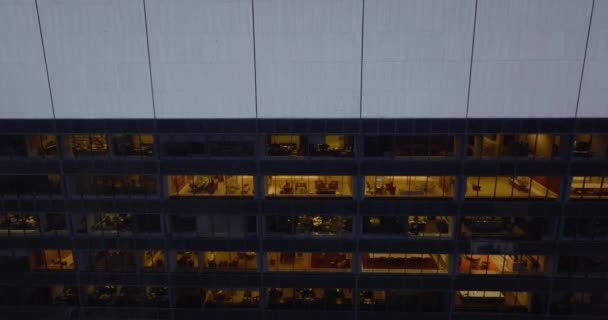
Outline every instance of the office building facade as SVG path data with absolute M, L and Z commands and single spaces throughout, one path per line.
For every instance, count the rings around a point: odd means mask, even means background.
M 0 311 L 9 318 L 89 319 L 104 318 L 178 319 L 185 318 L 258 319 L 394 319 L 408 317 L 419 319 L 600 319 L 608 308 L 608 216 L 608 57 L 608 0 L 200 0 L 1 0 L 0 5 L 0 244 Z

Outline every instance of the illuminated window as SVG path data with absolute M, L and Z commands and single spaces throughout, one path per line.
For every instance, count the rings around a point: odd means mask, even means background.
M 352 176 L 266 176 L 266 195 L 271 196 L 302 196 L 315 197 L 324 196 L 341 197 L 352 196 Z
M 145 250 L 141 252 L 142 258 L 142 268 L 144 271 L 157 272 L 165 272 L 165 255 L 164 251 L 160 250 Z
M 560 177 L 553 176 L 549 177 L 545 176 L 515 176 L 511 177 L 505 176 L 490 176 L 486 177 L 480 176 L 467 177 L 466 191 L 465 198 L 547 198 L 556 199 L 559 192 L 560 184 Z
M 266 254 L 268 271 L 277 272 L 293 272 L 297 271 L 308 272 L 348 272 L 352 271 L 352 253 L 322 252 L 267 252 Z
M 199 253 L 192 251 L 176 251 L 174 258 L 176 271 L 181 272 L 199 272 Z
M 257 270 L 256 252 L 240 252 L 218 251 L 207 251 L 202 253 L 203 269 L 206 271 L 253 271 Z
M 253 176 L 198 175 L 178 175 L 174 176 L 167 176 L 169 196 L 175 197 L 178 196 L 204 196 L 202 197 L 215 196 L 248 197 L 253 197 Z
M 40 251 L 34 251 L 30 252 L 30 265 L 32 270 L 45 271 L 75 270 L 75 265 L 72 250 L 48 249 Z
M 545 273 L 547 269 L 547 257 L 539 255 L 499 255 L 477 254 L 468 254 L 459 256 L 459 262 L 458 269 L 460 273 L 471 274 L 527 274 L 536 275 Z
M 354 137 L 346 135 L 268 135 L 266 143 L 266 154 L 269 156 L 288 156 L 295 157 L 299 156 L 324 157 L 353 157 L 354 153 Z
M 449 198 L 453 197 L 454 193 L 455 178 L 450 176 L 365 176 L 365 195 L 368 197 L 440 197 Z
M 361 271 L 375 273 L 447 273 L 449 259 L 447 254 L 407 253 L 361 253 Z
M 76 134 L 72 135 L 65 136 L 65 142 L 67 154 L 68 157 L 73 157 L 77 158 L 82 157 L 106 157 L 108 154 L 108 148 L 107 139 L 105 134 Z
M 570 198 L 573 199 L 608 199 L 608 177 L 598 176 L 577 176 L 572 178 Z

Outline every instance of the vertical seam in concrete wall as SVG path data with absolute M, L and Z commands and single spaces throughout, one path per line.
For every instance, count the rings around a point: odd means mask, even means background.
M 587 54 L 590 35 L 591 27 L 592 23 L 595 0 L 593 0 L 591 6 L 590 15 L 586 40 L 584 52 L 580 79 L 577 98 L 574 118 L 576 119 L 578 116 L 578 112 L 581 93 L 585 68 Z
M 362 101 L 363 79 L 363 68 L 364 46 L 364 34 L 365 12 L 365 0 L 362 0 L 362 14 L 361 23 L 362 21 L 361 30 L 361 38 L 360 59 L 360 95 L 359 99 L 360 107 L 360 119 L 362 119 Z
M 477 14 L 478 0 L 475 0 L 474 15 L 473 28 L 472 35 L 471 54 L 469 71 L 468 88 L 467 97 L 466 110 L 465 119 L 468 119 L 469 113 L 470 98 L 471 92 L 472 73 L 473 67 L 474 49 L 475 45 L 476 27 Z
M 146 4 L 146 0 L 142 0 L 143 6 L 144 23 L 145 27 L 146 41 L 147 54 L 149 70 L 150 85 L 152 102 L 153 116 L 154 119 L 156 119 L 155 101 L 153 80 L 151 62 L 150 54 L 149 41 L 148 28 L 147 19 Z
M 47 61 L 43 36 L 40 18 L 38 6 L 38 0 L 34 0 L 38 23 L 41 43 L 44 62 L 49 93 L 51 108 L 53 119 L 57 119 L 56 118 L 54 107 L 54 103 L 51 86 L 50 78 Z
M 257 120 L 258 116 L 258 109 L 257 76 L 256 54 L 255 23 L 255 17 L 254 4 L 254 0 L 251 0 L 251 5 L 252 27 L 252 40 L 253 58 L 254 92 L 255 117 Z

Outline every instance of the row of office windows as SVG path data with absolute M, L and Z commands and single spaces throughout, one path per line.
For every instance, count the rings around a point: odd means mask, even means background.
M 466 157 L 477 158 L 516 158 L 549 159 L 564 157 L 564 141 L 570 141 L 570 136 L 545 133 L 524 133 L 520 134 L 492 134 L 468 136 L 465 142 L 463 135 L 399 135 L 363 136 L 363 150 L 361 154 L 365 157 L 400 158 L 446 158 L 459 156 L 461 147 L 465 143 Z M 103 134 L 91 133 L 63 135 L 63 154 L 69 158 L 108 157 L 153 157 L 156 153 L 155 136 L 151 134 Z M 188 158 L 209 157 L 253 157 L 257 138 L 252 135 L 186 135 L 170 134 L 159 137 L 160 154 L 164 157 L 184 157 Z M 307 135 L 275 135 L 264 136 L 265 156 L 296 158 L 308 157 L 351 158 L 358 152 L 353 135 L 327 135 L 323 134 Z M 36 134 L 34 135 L 0 135 L 0 157 L 55 158 L 58 152 L 57 136 L 50 134 Z M 573 158 L 607 159 L 608 155 L 608 134 L 577 134 L 572 137 L 572 145 L 568 150 Z
M 556 199 L 560 191 L 562 177 L 556 176 L 467 176 L 464 191 L 464 198 L 511 198 Z M 456 189 L 456 176 L 364 176 L 364 197 L 454 198 Z M 168 197 L 254 197 L 254 176 L 246 175 L 171 175 L 165 177 Z M 73 196 L 159 196 L 158 176 L 148 175 L 73 175 L 67 177 L 68 191 Z M 310 197 L 352 197 L 354 189 L 358 187 L 352 176 L 290 176 L 265 176 L 263 195 L 271 197 L 289 196 Z M 0 194 L 31 196 L 50 196 L 62 194 L 60 175 L 0 175 Z M 570 184 L 569 199 L 608 199 L 608 177 L 598 176 L 574 176 Z
M 356 256 L 351 252 L 278 252 L 272 251 L 261 254 L 251 251 L 172 251 L 168 252 L 161 250 L 93 250 L 75 251 L 68 249 L 46 249 L 42 250 L 17 250 L 1 252 L 0 272 L 58 271 L 119 272 L 129 273 L 139 272 L 285 272 L 350 273 L 358 269 L 362 273 L 431 274 L 518 275 L 545 276 L 551 273 L 551 265 L 555 262 L 557 276 L 606 276 L 608 272 L 608 256 L 577 256 L 561 255 L 554 261 L 551 256 L 532 254 L 465 254 L 457 255 L 454 270 L 450 271 L 451 254 L 437 253 L 393 253 L 363 252 L 358 255 L 358 264 L 352 259 Z
M 265 288 L 266 297 L 262 298 L 259 288 L 211 288 L 177 287 L 170 291 L 168 287 L 150 286 L 128 286 L 120 284 L 108 284 L 104 285 L 86 285 L 82 287 L 82 299 L 78 287 L 60 286 L 34 287 L 0 287 L 0 305 L 18 306 L 23 305 L 62 305 L 100 307 L 144 307 L 167 308 L 172 304 L 177 308 L 214 309 L 218 308 L 237 309 L 258 309 L 262 304 L 268 309 L 317 310 L 352 310 L 354 301 L 352 297 L 358 296 L 359 309 L 363 311 L 390 312 L 447 312 L 452 302 L 456 312 L 523 313 L 544 313 L 547 306 L 551 314 L 580 314 L 599 315 L 603 313 L 608 302 L 608 295 L 604 293 L 580 292 L 555 292 L 549 296 L 539 293 L 524 291 L 485 291 L 457 290 L 454 294 L 438 291 L 419 291 L 371 289 L 331 288 L 291 288 L 283 287 Z
M 417 239 L 450 239 L 456 231 L 461 239 L 473 238 L 521 240 L 550 240 L 555 238 L 557 219 L 546 217 L 474 216 L 461 216 L 458 231 L 452 216 L 404 215 L 395 216 L 367 215 L 359 217 L 363 236 L 397 237 Z M 68 224 L 67 215 L 59 213 L 23 213 L 7 212 L 0 214 L 0 236 L 18 237 L 23 236 L 56 235 L 60 236 L 71 234 L 68 225 L 72 226 L 74 235 L 103 236 L 140 236 L 153 237 L 162 233 L 162 217 L 158 214 L 103 213 L 71 214 L 71 224 Z M 341 215 L 308 215 L 267 215 L 263 217 L 263 232 L 270 237 L 319 237 L 328 239 L 350 237 L 356 234 L 354 223 L 356 217 Z M 181 214 L 168 216 L 167 231 L 174 235 L 227 238 L 257 237 L 257 221 L 255 216 Z M 560 239 L 600 240 L 608 238 L 608 217 L 571 217 L 564 220 Z

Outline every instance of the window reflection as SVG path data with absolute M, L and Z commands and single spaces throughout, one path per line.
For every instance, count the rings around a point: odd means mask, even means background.
M 18 157 L 41 158 L 54 158 L 57 153 L 57 149 L 56 136 L 48 134 L 38 134 L 34 135 L 0 135 L 0 157 Z
M 353 157 L 354 153 L 354 137 L 346 135 L 268 135 L 266 142 L 266 154 L 269 156 L 290 156 L 294 157 L 299 156 L 324 157 Z
M 500 291 L 466 291 L 462 290 L 456 292 L 455 303 L 455 310 L 459 312 L 495 312 L 518 313 L 528 313 L 531 309 L 532 294 L 528 292 Z
M 40 221 L 39 216 L 34 214 L 18 213 L 0 213 L 0 234 L 13 235 L 38 235 L 40 232 Z
M 495 255 L 473 254 L 459 256 L 459 262 L 458 269 L 460 273 L 471 274 L 529 274 L 536 275 L 545 273 L 547 269 L 546 260 L 546 256 L 536 255 Z
M 220 288 L 222 289 L 211 289 L 203 290 L 203 304 L 204 308 L 220 308 L 224 307 L 231 308 L 256 308 L 258 307 L 260 295 L 258 290 L 244 289 Z
M 348 272 L 352 271 L 351 260 L 352 262 L 352 253 L 322 252 L 267 252 L 266 254 L 268 271 L 290 272 L 294 271 L 311 272 Z
M 253 176 L 229 176 L 217 175 L 213 176 L 209 175 L 193 175 L 189 176 L 183 175 L 177 175 L 175 176 L 168 176 L 168 182 L 169 196 L 222 196 L 249 197 L 253 196 Z
M 379 157 L 392 158 L 409 157 L 432 158 L 439 158 L 454 157 L 459 151 L 461 138 L 456 136 L 425 135 L 413 136 L 366 136 L 364 143 L 366 157 Z
M 56 195 L 61 193 L 60 182 L 60 176 L 57 174 L 52 174 L 48 175 L 0 175 L 0 194 L 27 196 L 49 196 Z
M 0 250 L 0 272 L 29 272 L 34 269 L 35 269 L 34 265 L 40 265 L 40 262 L 32 263 L 30 256 L 27 250 L 23 249 L 11 249 L 9 250 Z
M 207 251 L 202 253 L 202 258 L 204 263 L 203 267 L 205 271 L 253 271 L 257 270 L 256 252 L 241 252 L 219 251 Z
M 352 196 L 352 176 L 266 176 L 266 195 L 271 196 L 308 196 L 312 197 L 325 196 Z
M 126 195 L 134 196 L 153 195 L 157 194 L 157 181 L 155 176 L 129 175 L 131 176 L 101 175 L 93 176 L 74 176 L 70 177 L 70 186 L 72 195 L 88 195 L 103 196 Z
M 352 233 L 352 217 L 347 216 L 313 215 L 301 215 L 297 216 L 265 216 L 266 226 L 266 232 L 276 234 L 324 236 L 327 235 L 344 235 Z
M 394 290 L 377 290 L 365 289 L 360 291 L 360 309 L 368 311 L 388 311 L 411 312 L 443 312 L 447 310 L 448 297 L 446 293 L 433 291 L 416 291 Z
M 534 217 L 536 218 L 526 217 L 513 217 L 491 216 L 462 216 L 461 233 L 462 237 L 472 237 L 495 238 L 507 239 L 518 238 L 535 240 L 546 239 L 552 239 L 554 235 L 554 221 L 548 218 Z
M 365 196 L 390 197 L 453 197 L 454 193 L 455 178 L 450 176 L 365 176 Z
M 598 217 L 594 218 L 565 218 L 563 236 L 568 239 L 591 240 L 604 240 L 608 239 L 608 218 Z
M 48 249 L 40 251 L 34 251 L 30 252 L 30 265 L 32 270 L 41 271 L 50 271 L 73 270 L 75 269 L 75 264 L 73 255 L 72 250 Z
M 169 301 L 168 288 L 164 287 L 133 287 L 111 284 L 106 285 L 90 286 L 85 287 L 87 305 L 92 306 L 134 307 L 163 307 L 165 308 L 169 306 Z
M 448 273 L 448 254 L 404 253 L 361 253 L 361 272 L 384 273 Z
M 92 271 L 109 272 L 136 272 L 136 261 L 134 252 L 122 250 L 91 250 L 88 254 L 88 263 L 87 268 Z
M 403 216 L 365 216 L 363 219 L 363 233 L 369 235 L 382 235 L 405 236 L 406 234 L 410 237 L 451 237 L 452 216 L 407 216 Z
M 608 199 L 608 178 L 600 176 L 576 176 L 572 178 L 570 198 L 573 199 Z
M 244 238 L 250 236 L 255 236 L 257 231 L 256 220 L 255 216 L 219 215 L 192 215 L 180 214 L 171 216 L 171 232 L 178 235 L 183 236 L 219 237 L 224 238 Z
M 604 316 L 608 310 L 606 307 L 608 304 L 608 293 L 604 292 L 572 292 L 568 293 L 562 292 L 553 292 L 551 296 L 550 310 L 552 314 L 569 315 L 593 315 Z
M 499 176 L 484 177 L 476 176 L 471 177 L 467 177 L 467 181 L 465 197 L 468 198 L 549 198 L 556 199 L 559 192 L 560 184 L 560 177 L 534 176 L 515 176 L 511 177 Z
M 608 256 L 601 256 L 597 255 L 591 256 L 576 256 L 560 255 L 558 261 L 557 272 L 561 274 L 588 276 L 606 276 L 608 273 Z
M 105 134 L 75 134 L 65 136 L 65 141 L 67 156 L 76 158 L 83 157 L 106 157 L 108 154 L 108 148 L 107 139 Z
M 86 221 L 80 221 L 81 225 L 84 222 L 84 226 L 79 226 L 79 231 L 83 231 L 89 234 L 100 234 L 109 233 L 111 234 L 116 233 L 131 234 L 135 228 L 133 216 L 130 214 L 106 213 L 99 214 L 89 214 L 82 218 Z M 82 230 L 83 227 L 87 229 Z
M 267 296 L 268 309 L 309 309 L 332 310 L 350 310 L 352 307 L 352 289 L 346 288 L 269 288 Z
M 154 137 L 150 134 L 116 134 L 111 136 L 112 146 L 112 156 L 131 156 L 150 157 L 154 155 Z
M 544 134 L 531 134 L 491 134 L 471 136 L 469 137 L 467 149 L 467 155 L 471 157 L 513 157 L 536 158 L 556 158 L 560 156 L 561 140 L 560 135 Z
M 53 286 L 50 288 L 53 305 L 64 305 L 77 306 L 79 303 L 78 288 L 76 287 L 57 286 Z
M 254 146 L 255 140 L 253 136 L 231 136 L 223 135 L 219 136 L 209 135 L 171 135 L 167 137 L 161 137 L 161 143 L 163 150 L 163 156 L 172 157 L 187 157 L 191 158 L 210 157 L 248 157 L 254 155 Z
M 604 134 L 577 134 L 574 138 L 573 146 L 572 151 L 572 156 L 579 159 L 608 159 L 608 135 Z

